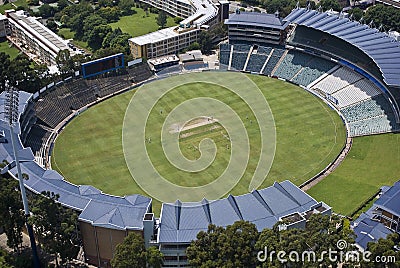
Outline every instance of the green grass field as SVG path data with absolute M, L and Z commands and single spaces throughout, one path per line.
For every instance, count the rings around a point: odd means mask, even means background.
M 13 46 L 11 46 L 10 48 L 9 43 L 5 38 L 3 41 L 0 41 L 0 52 L 3 52 L 9 55 L 11 59 L 13 59 L 19 54 L 19 50 Z
M 267 100 L 272 111 L 275 120 L 277 139 L 277 143 L 274 161 L 270 172 L 261 187 L 267 187 L 275 181 L 290 179 L 296 184 L 300 184 L 317 173 L 333 160 L 340 151 L 345 141 L 345 133 L 343 124 L 338 115 L 317 98 L 298 87 L 281 81 L 261 76 L 254 76 L 247 76 L 259 87 Z M 69 123 L 59 136 L 56 141 L 52 157 L 52 168 L 57 170 L 61 173 L 70 181 L 76 184 L 90 184 L 107 193 L 118 195 L 126 195 L 135 193 L 145 194 L 132 178 L 126 165 L 121 143 L 122 124 L 127 106 L 135 91 L 130 91 L 103 102 L 87 110 Z M 183 86 L 175 89 L 161 99 L 160 104 L 167 113 L 168 108 L 166 104 L 173 106 L 174 99 L 178 103 L 184 99 L 197 96 L 196 93 L 225 100 L 238 110 L 242 118 L 248 116 L 250 121 L 252 114 L 247 110 L 246 105 L 233 97 L 231 92 L 199 83 L 198 85 Z M 197 158 L 198 152 L 194 147 L 199 140 L 207 137 L 216 138 L 217 146 L 221 152 L 216 159 L 214 169 L 202 176 L 198 176 L 197 184 L 204 184 L 220 173 L 229 153 L 225 143 L 220 134 L 199 128 L 193 136 L 181 139 L 180 144 L 183 154 L 191 158 Z M 155 141 L 148 145 L 148 152 L 158 170 L 170 180 L 178 184 L 194 185 L 185 174 L 179 172 L 164 161 L 156 161 L 162 157 Z M 245 174 L 238 184 L 232 189 L 231 194 L 243 194 L 248 192 L 248 187 L 254 163 L 250 162 Z M 256 152 L 260 134 L 255 124 L 248 128 L 251 146 L 256 149 L 251 152 Z M 159 106 L 150 115 L 149 123 L 146 127 L 146 132 L 151 133 L 151 117 L 160 114 Z M 154 200 L 155 211 L 159 211 L 160 203 Z M 157 134 L 152 139 L 156 140 Z
M 58 35 L 62 36 L 65 39 L 73 39 L 72 43 L 77 46 L 85 49 L 90 50 L 90 49 L 87 42 L 84 41 L 74 39 L 74 35 L 75 37 L 75 32 L 72 31 L 68 28 L 60 28 L 58 32 Z
M 2 5 L 0 5 L 0 11 L 3 15 L 5 12 L 5 10 L 13 9 L 17 9 L 15 8 L 20 6 L 27 7 L 28 7 L 26 0 L 17 0 L 14 2 L 13 0 L 13 3 L 9 3 Z
M 400 134 L 386 134 L 371 136 L 354 138 L 352 148 L 343 163 L 329 176 L 307 192 L 317 200 L 322 200 L 333 207 L 334 211 L 345 215 L 349 214 L 371 196 L 383 185 L 393 185 L 394 182 L 400 179 L 400 167 L 398 163 L 400 163 Z
M 137 12 L 135 14 L 128 16 L 121 17 L 119 21 L 114 23 L 109 24 L 113 29 L 120 28 L 124 32 L 128 33 L 134 37 L 157 31 L 159 27 L 156 22 L 157 14 L 152 13 L 148 13 L 147 17 L 144 10 L 140 8 L 131 8 Z M 170 27 L 176 25 L 172 17 L 168 16 L 167 19 L 167 23 L 166 27 Z

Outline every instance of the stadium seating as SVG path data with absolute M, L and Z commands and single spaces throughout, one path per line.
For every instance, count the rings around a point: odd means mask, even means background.
M 195 70 L 199 70 L 208 68 L 208 64 L 203 62 L 204 61 L 193 61 L 189 62 L 185 62 L 183 67 L 185 68 L 183 69 L 190 71 Z
M 386 111 L 391 111 L 390 105 L 386 98 L 381 94 L 380 94 L 370 99 L 348 106 L 341 110 L 341 112 L 346 119 L 347 122 L 353 122 L 363 120 L 368 118 L 375 117 L 385 114 Z
M 227 69 L 227 67 L 229 64 L 230 53 L 231 49 L 231 45 L 225 43 L 220 45 L 220 52 L 219 56 L 220 66 L 226 67 L 223 69 Z
M 27 137 L 25 144 L 26 147 L 31 147 L 32 151 L 36 156 L 42 147 L 42 145 L 46 143 L 51 134 L 51 130 L 39 124 L 34 124 L 31 128 Z
M 317 57 L 313 57 L 313 59 L 305 66 L 303 66 L 303 68 L 292 80 L 293 82 L 304 86 L 308 86 L 308 85 L 333 68 L 336 64 L 330 61 Z
M 389 132 L 395 130 L 397 130 L 395 126 L 388 116 L 386 115 L 382 115 L 380 116 L 363 120 L 350 123 L 349 124 L 350 132 L 350 136 L 356 136 L 369 135 L 373 134 Z
M 275 47 L 272 54 L 265 67 L 263 71 L 263 74 L 267 75 L 271 75 L 272 72 L 275 67 L 284 53 L 285 53 L 285 49 L 280 47 Z
M 246 67 L 246 71 L 251 72 L 255 72 L 259 73 L 260 72 L 272 49 L 271 47 L 258 47 L 258 49 L 251 54 L 247 65 Z
M 251 46 L 249 45 L 234 45 L 232 57 L 231 68 L 232 69 L 240 71 L 242 71 L 246 62 Z
M 153 74 L 148 64 L 139 64 L 127 69 L 127 71 L 129 75 L 132 82 L 137 83 L 141 82 L 150 78 Z
M 286 55 L 285 57 L 275 72 L 274 75 L 285 79 L 290 80 L 302 69 L 300 68 L 307 66 L 308 63 L 313 59 L 312 56 L 295 50 L 290 50 Z
M 380 94 L 379 89 L 371 82 L 365 78 L 364 78 L 332 94 L 332 96 L 338 100 L 338 107 L 342 108 L 347 106 L 367 99 Z
M 363 78 L 362 77 L 362 76 L 356 72 L 350 69 L 345 67 L 342 67 L 337 70 L 313 86 L 313 88 L 318 89 L 326 93 L 331 94 L 335 93 L 337 91 Z

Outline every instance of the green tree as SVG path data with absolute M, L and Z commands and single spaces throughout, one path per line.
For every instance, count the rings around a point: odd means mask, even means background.
M 9 179 L 0 177 L 0 226 L 2 226 L 7 237 L 7 245 L 15 251 L 19 253 L 22 240 L 22 230 L 25 223 L 25 217 L 22 209 L 22 202 L 20 192 L 16 190 L 19 188 L 18 181 L 11 178 Z
M 370 23 L 372 20 L 377 28 L 381 25 L 385 26 L 386 30 L 390 30 L 391 29 L 396 31 L 400 31 L 400 9 L 395 8 L 391 6 L 386 6 L 379 4 L 376 5 L 371 7 L 366 10 L 364 18 L 367 23 Z
M 149 247 L 147 250 L 147 263 L 150 267 L 155 268 L 161 268 L 161 267 L 163 263 L 163 254 L 155 247 Z
M 186 253 L 189 261 L 189 264 L 194 267 L 219 267 L 218 264 L 223 264 L 223 260 L 219 258 L 219 254 L 220 246 L 219 238 L 225 235 L 225 231 L 223 227 L 219 227 L 215 225 L 209 224 L 207 232 L 202 231 L 197 234 L 197 239 L 193 241 L 187 249 Z
M 367 250 L 371 252 L 371 256 L 369 256 L 369 261 L 362 261 L 362 267 L 381 268 L 379 267 L 386 268 L 391 268 L 400 267 L 400 252 L 394 250 L 394 246 L 399 244 L 399 236 L 396 232 L 392 234 L 388 235 L 386 239 L 381 238 L 376 242 L 369 242 L 367 246 Z M 387 257 L 391 256 L 395 258 L 395 262 L 389 262 L 385 263 L 383 262 L 379 263 L 374 260 L 382 260 L 382 256 Z
M 256 261 L 257 260 L 254 246 L 258 238 L 258 232 L 254 224 L 243 221 L 238 221 L 224 229 L 224 228 L 213 225 L 209 225 L 207 232 L 200 232 L 197 236 L 197 240 L 193 241 L 187 249 L 187 256 L 190 264 L 194 267 L 255 267 Z
M 120 0 L 118 4 L 118 6 L 121 11 L 121 15 L 124 16 L 125 16 L 131 15 L 137 12 L 132 9 L 134 6 L 134 1 L 130 0 Z
M 319 2 L 319 6 L 321 6 L 324 11 L 332 9 L 335 11 L 341 11 L 342 9 L 342 8 L 337 0 L 322 0 Z
M 167 16 L 165 12 L 163 11 L 161 11 L 158 15 L 156 19 L 158 25 L 162 28 L 164 28 L 167 22 Z
M 116 250 L 113 258 L 111 261 L 112 267 L 117 268 L 132 268 L 130 267 L 145 268 L 146 266 L 146 260 L 147 256 L 146 251 L 144 244 L 144 241 L 141 235 L 132 232 L 126 237 L 125 237 L 124 241 L 116 247 Z
M 49 19 L 46 24 L 47 28 L 48 28 L 52 31 L 56 33 L 57 33 L 57 29 L 58 27 L 54 20 Z
M 174 20 L 175 24 L 178 24 L 184 19 L 178 16 L 177 16 L 173 18 L 175 19 Z
M 111 32 L 112 30 L 111 26 L 107 25 L 98 25 L 100 26 L 95 26 L 90 32 L 87 38 L 88 45 L 94 50 L 101 48 L 104 39 L 107 35 L 107 34 Z
M 115 22 L 119 20 L 120 12 L 119 8 L 117 7 L 102 7 L 95 13 L 105 19 L 107 23 Z
M 56 57 L 56 63 L 59 71 L 62 77 L 65 78 L 70 74 L 71 74 L 74 69 L 74 63 L 70 55 L 70 53 L 68 49 L 59 51 Z
M 46 18 L 53 17 L 56 11 L 56 8 L 53 7 L 48 4 L 42 4 L 38 9 L 38 13 L 40 17 Z
M 335 261 L 329 258 L 328 254 L 322 254 L 330 249 L 337 250 L 337 242 L 340 240 L 345 240 L 349 246 L 354 242 L 354 233 L 349 227 L 343 224 L 344 220 L 336 216 L 330 216 L 318 214 L 314 214 L 309 218 L 305 229 L 290 228 L 290 229 L 281 228 L 285 222 L 279 222 L 271 229 L 266 229 L 262 231 L 255 246 L 257 251 L 267 252 L 267 255 L 261 254 L 260 258 L 265 258 L 265 262 L 261 262 L 261 267 L 315 267 L 315 262 L 311 255 L 310 260 L 306 259 L 302 263 L 300 258 L 292 261 L 287 256 L 283 257 L 288 261 L 283 265 L 275 255 L 271 258 L 269 254 L 273 252 L 285 251 L 287 253 L 294 251 L 300 253 L 310 251 L 315 253 L 316 258 L 324 257 L 320 263 L 323 267 L 337 267 L 339 260 Z M 350 246 L 345 250 L 356 250 Z
M 65 10 L 63 9 L 67 7 L 69 6 L 68 1 L 68 0 L 58 0 L 57 5 L 58 12 L 59 11 Z
M 202 31 L 199 35 L 198 42 L 200 45 L 200 46 L 202 53 L 206 54 L 210 54 L 213 47 L 212 38 L 211 33 L 207 31 Z
M 77 233 L 77 214 L 70 209 L 63 208 L 60 203 L 57 202 L 59 196 L 53 193 L 48 192 L 44 192 L 40 195 L 37 195 L 32 201 L 32 215 L 29 219 L 35 230 L 35 235 L 39 242 L 43 250 L 49 254 L 55 254 L 56 267 L 59 267 L 58 256 L 61 260 L 61 264 L 64 264 L 77 256 L 80 245 L 79 235 Z
M 354 8 L 348 11 L 349 14 L 352 14 L 353 18 L 353 19 L 358 21 L 362 18 L 364 14 L 363 10 L 359 9 L 361 8 L 355 7 L 357 8 Z
M 19 54 L 16 58 L 11 61 L 8 67 L 7 74 L 8 80 L 10 85 L 28 92 L 33 93 L 39 90 L 43 85 L 43 79 L 47 74 L 47 68 L 43 65 L 38 65 L 34 63 L 30 60 L 23 54 Z
M 3 64 L 0 64 L 0 78 L 1 76 L 0 83 L 0 92 L 3 92 L 5 89 L 5 83 L 7 79 L 8 73 L 8 67 L 10 64 L 10 56 L 7 54 L 3 52 L 0 52 L 0 62 Z
M 257 258 L 254 246 L 258 239 L 259 235 L 256 226 L 252 223 L 245 221 L 236 221 L 233 225 L 229 225 L 225 230 L 225 235 L 219 238 L 221 239 L 220 243 L 222 243 L 219 254 L 224 261 L 226 267 L 255 267 Z

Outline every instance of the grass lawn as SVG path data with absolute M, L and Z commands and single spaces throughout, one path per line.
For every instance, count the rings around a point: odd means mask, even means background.
M 5 10 L 14 9 L 16 9 L 15 5 L 16 7 L 21 6 L 28 7 L 28 5 L 26 1 L 27 0 L 18 0 L 14 2 L 13 1 L 13 5 L 12 3 L 8 3 L 3 5 L 0 5 L 0 11 L 3 15 L 5 12 Z
M 74 39 L 74 37 L 75 33 L 68 28 L 60 28 L 58 32 L 58 36 L 59 35 L 65 39 Z M 90 49 L 87 43 L 87 42 L 82 41 L 78 40 L 73 40 L 72 43 L 77 46 L 81 48 L 82 48 L 86 49 L 90 51 Z
M 298 87 L 278 80 L 260 76 L 249 76 L 261 90 L 268 102 L 274 116 L 277 136 L 277 145 L 273 165 L 262 187 L 270 186 L 274 181 L 290 180 L 299 185 L 317 173 L 333 160 L 340 151 L 344 143 L 345 134 L 344 127 L 338 115 L 315 97 Z M 145 194 L 132 178 L 126 165 L 122 148 L 122 123 L 127 106 L 135 91 L 131 91 L 103 102 L 87 110 L 67 125 L 56 141 L 52 157 L 52 168 L 57 170 L 61 173 L 70 181 L 76 184 L 90 184 L 107 193 L 118 195 L 139 194 Z M 240 113 L 242 118 L 247 115 L 252 116 L 245 104 L 234 96 L 218 87 L 205 86 L 200 84 L 174 89 L 159 101 L 168 111 L 167 105 L 176 105 L 186 98 L 204 95 L 223 100 Z M 220 139 L 220 132 L 203 131 L 199 128 L 200 132 L 195 135 L 180 140 L 180 146 L 187 158 L 195 158 L 199 155 L 193 144 L 198 144 L 199 140 L 207 137 L 214 138 L 221 153 L 217 156 L 214 169 L 202 176 L 198 175 L 199 184 L 205 183 L 220 173 L 229 153 L 225 146 L 226 141 Z M 160 148 L 149 148 L 149 152 L 161 174 L 165 174 L 168 179 L 179 184 L 190 185 L 190 181 L 185 181 L 185 176 L 164 161 L 158 162 Z M 243 177 L 230 193 L 237 194 L 243 194 L 248 192 L 249 181 L 255 164 L 250 161 L 248 167 Z M 256 152 L 260 137 L 259 129 L 255 126 L 247 129 L 253 149 L 251 153 Z M 159 212 L 160 202 L 154 200 L 154 211 Z M 156 147 L 157 143 L 152 141 L 151 145 Z M 157 106 L 155 114 L 160 114 Z M 145 129 L 151 128 L 151 123 Z M 152 140 L 156 140 L 156 134 Z
M 128 33 L 134 37 L 139 36 L 156 31 L 160 28 L 156 22 L 158 14 L 150 13 L 146 17 L 145 11 L 140 8 L 131 8 L 137 12 L 135 14 L 128 16 L 121 17 L 119 21 L 114 23 L 110 23 L 110 25 L 113 29 L 120 28 L 124 32 Z M 170 27 L 176 25 L 172 17 L 167 16 L 167 23 L 166 27 Z
M 5 38 L 4 40 L 0 40 L 0 52 L 3 52 L 9 55 L 11 59 L 13 59 L 18 55 L 20 51 L 16 48 L 14 46 L 10 47 L 9 44 L 9 43 Z
M 350 213 L 378 190 L 382 185 L 391 185 L 396 181 L 400 179 L 400 134 L 385 134 L 372 136 L 354 138 L 353 142 L 353 146 L 343 163 L 329 176 L 307 192 L 316 199 L 321 200 L 333 207 L 334 211 L 346 215 Z

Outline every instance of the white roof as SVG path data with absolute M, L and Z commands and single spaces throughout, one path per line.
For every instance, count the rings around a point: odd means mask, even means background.
M 181 22 L 181 24 L 186 24 L 190 23 L 194 25 L 195 26 L 200 26 L 206 23 L 213 18 L 218 15 L 218 9 L 215 5 L 212 0 L 191 0 L 190 3 L 195 7 L 196 11 L 195 13 Z
M 16 26 L 20 26 L 28 36 L 32 37 L 39 41 L 42 45 L 46 46 L 56 53 L 61 50 L 69 49 L 68 45 L 68 41 L 66 41 L 46 27 L 41 23 L 34 17 L 30 17 L 26 16 L 22 10 L 21 11 L 11 12 L 8 13 L 11 19 L 17 23 Z
M 189 25 L 194 30 L 203 25 L 207 23 L 213 18 L 218 15 L 218 9 L 212 0 L 177 0 L 182 2 L 187 3 L 195 7 L 196 12 L 184 20 L 179 24 L 184 25 Z M 186 33 L 188 29 L 184 29 L 179 27 L 171 27 L 164 29 L 141 36 L 132 38 L 131 37 L 130 41 L 138 45 L 143 45 L 147 44 L 154 43 L 172 38 L 182 33 Z
M 178 28 L 175 26 L 163 29 L 144 35 L 137 37 L 136 37 L 129 39 L 132 42 L 138 45 L 143 45 L 151 43 L 154 43 L 168 39 L 180 35 L 173 29 Z

